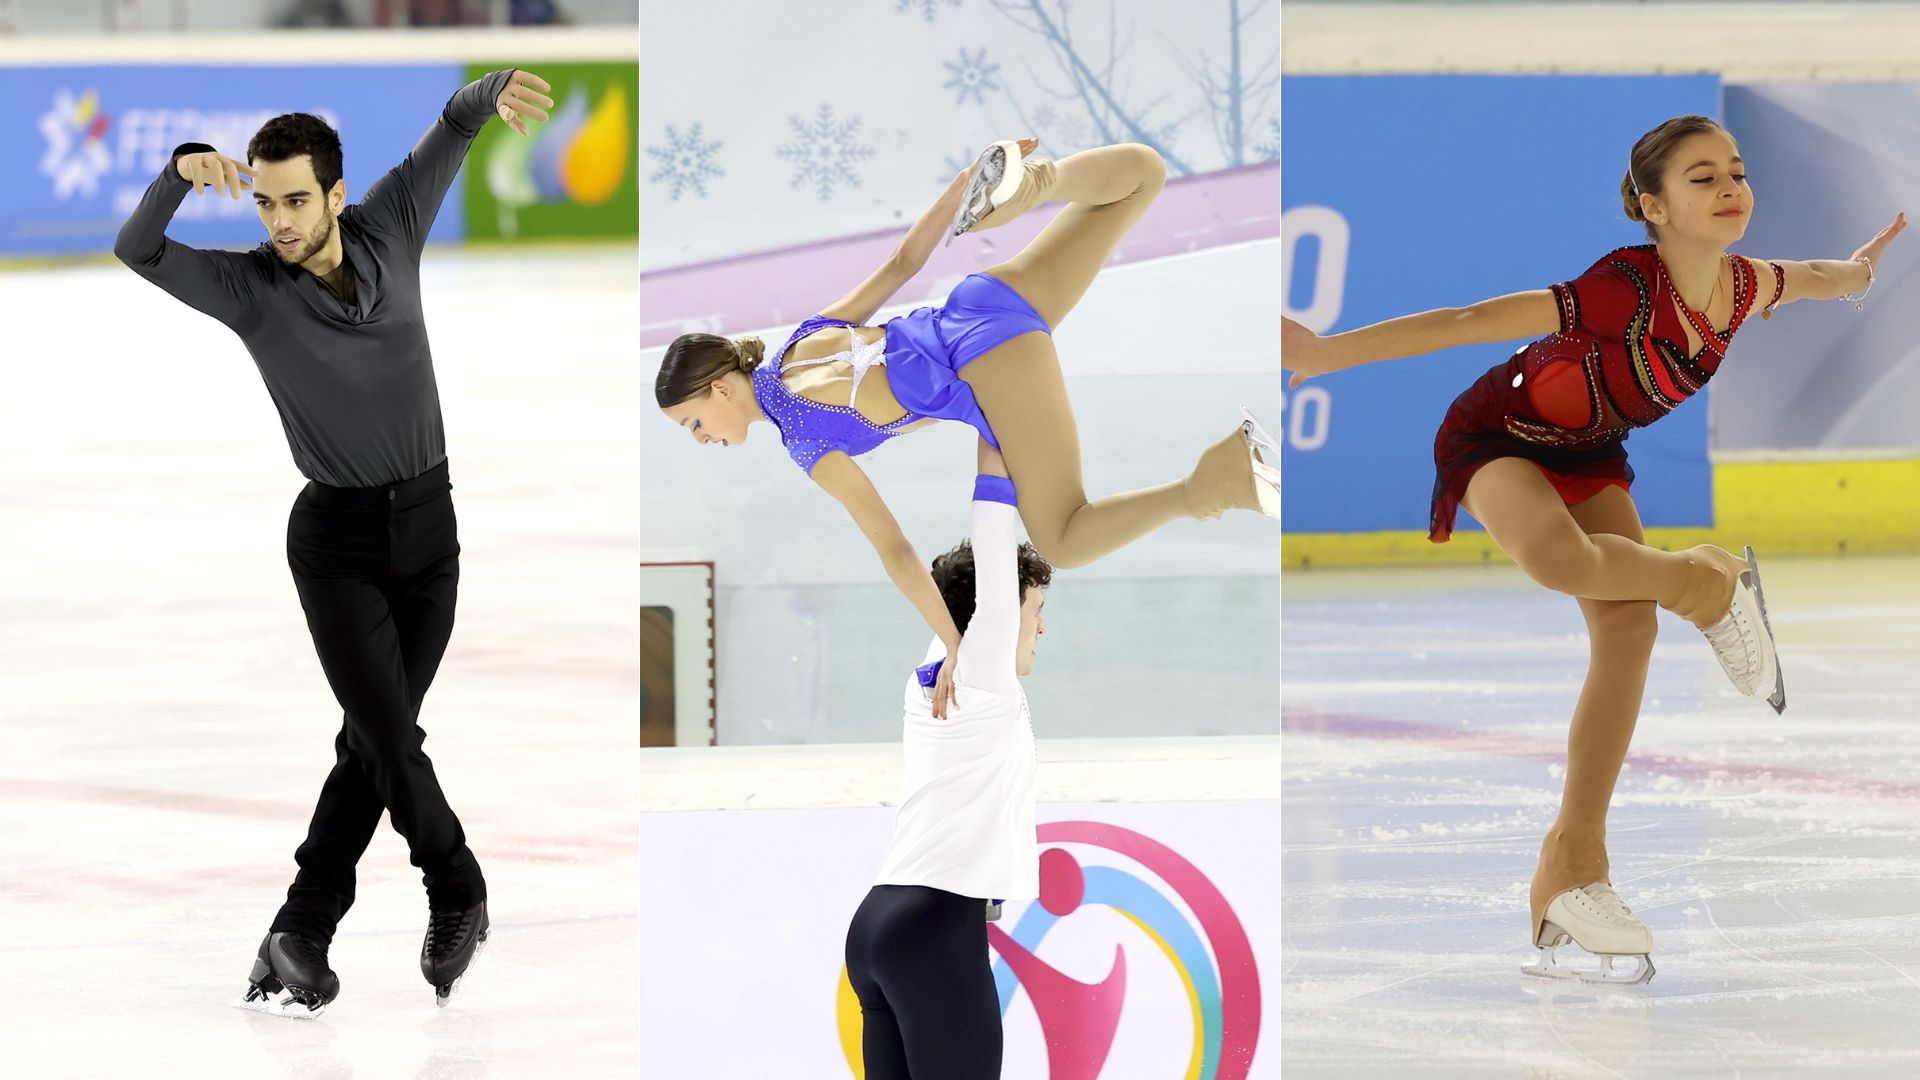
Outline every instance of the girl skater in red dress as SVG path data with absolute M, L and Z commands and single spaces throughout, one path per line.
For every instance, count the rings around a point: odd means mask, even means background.
M 1886 245 L 1906 227 L 1903 213 L 1847 260 L 1761 261 L 1727 252 L 1745 233 L 1755 200 L 1735 140 L 1709 117 L 1685 116 L 1666 121 L 1636 142 L 1620 189 L 1628 218 L 1646 223 L 1651 245 L 1616 249 L 1569 283 L 1395 319 L 1325 338 L 1286 320 L 1281 347 L 1295 387 L 1312 375 L 1464 345 L 1538 338 L 1477 381 L 1451 405 L 1436 439 L 1430 540 L 1446 542 L 1458 507 L 1465 506 L 1513 561 L 1546 588 L 1576 597 L 1589 629 L 1592 658 L 1570 728 L 1565 788 L 1558 818 L 1544 840 L 1531 891 L 1531 928 L 1539 956 L 1529 973 L 1612 982 L 1643 982 L 1652 976 L 1651 935 L 1610 886 L 1604 818 L 1637 718 L 1656 629 L 1656 604 L 1701 628 L 1737 689 L 1784 709 L 1785 696 L 1751 547 L 1743 558 L 1709 544 L 1674 553 L 1647 546 L 1630 490 L 1633 475 L 1622 443 L 1629 432 L 1665 416 L 1699 390 L 1720 367 L 1733 336 L 1749 317 L 1796 300 L 1864 297 Z M 1598 967 L 1562 967 L 1554 951 L 1568 939 L 1599 958 Z

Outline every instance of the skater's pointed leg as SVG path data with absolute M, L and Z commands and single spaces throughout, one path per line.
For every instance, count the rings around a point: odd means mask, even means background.
M 1047 178 L 1046 198 L 1070 202 L 1046 227 L 1015 256 L 985 271 L 1019 292 L 1050 327 L 1057 328 L 1073 309 L 1126 235 L 1141 219 L 1165 185 L 1165 166 L 1158 153 L 1142 144 L 1121 144 L 1079 152 L 1052 164 L 1056 170 Z
M 1183 480 L 1089 500 L 1083 484 L 1078 430 L 1051 337 L 1037 332 L 1020 335 L 985 353 L 960 370 L 994 431 L 1018 495 L 1020 513 L 1034 547 L 1056 568 L 1073 568 L 1089 563 L 1173 521 L 1191 517 Z M 1232 438 L 1243 447 L 1239 452 L 1244 470 L 1244 443 L 1236 431 Z

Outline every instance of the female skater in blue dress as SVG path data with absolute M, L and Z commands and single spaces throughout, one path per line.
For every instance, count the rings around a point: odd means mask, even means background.
M 1236 507 L 1278 515 L 1277 445 L 1250 417 L 1202 454 L 1190 476 L 1151 487 L 1090 501 L 1084 489 L 1075 420 L 1050 333 L 1073 309 L 1123 236 L 1142 217 L 1165 182 L 1164 164 L 1152 148 L 1132 143 L 1095 148 L 1055 161 L 1025 159 L 1035 141 L 994 143 L 916 222 L 887 261 L 850 292 L 801 324 L 768 364 L 760 340 L 688 333 L 670 344 L 656 380 L 656 404 L 701 443 L 741 444 L 756 421 L 773 424 L 796 464 L 845 507 L 875 548 L 891 579 L 948 647 L 933 698 L 936 715 L 945 715 L 960 636 L 926 567 L 854 457 L 898 435 L 943 418 L 969 423 L 1003 455 L 1018 493 L 1021 517 L 1034 547 L 1056 567 L 1081 567 L 1176 519 L 1211 518 Z M 1003 225 L 1044 202 L 1069 203 L 1021 252 L 957 284 L 942 307 L 920 309 L 875 328 L 862 325 L 924 266 L 940 236 Z

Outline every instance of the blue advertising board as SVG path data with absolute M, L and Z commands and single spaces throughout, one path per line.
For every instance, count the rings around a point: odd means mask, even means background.
M 1646 242 L 1642 226 L 1626 220 L 1617 191 L 1637 137 L 1672 115 L 1719 113 L 1720 83 L 1716 75 L 1660 77 L 1486 76 L 1286 76 L 1282 81 L 1284 311 L 1316 332 L 1332 333 L 1427 309 L 1457 306 L 1571 279 L 1615 247 Z M 1287 394 L 1283 444 L 1283 524 L 1293 533 L 1426 530 L 1434 476 L 1433 437 L 1450 403 L 1482 372 L 1511 355 L 1517 343 L 1469 347 L 1371 365 L 1312 380 Z M 1695 401 L 1628 439 L 1636 501 L 1648 526 L 1702 526 L 1712 524 L 1707 403 Z
M 0 187 L 0 253 L 31 254 L 108 252 L 123 221 L 178 144 L 204 142 L 227 155 L 244 161 L 247 142 L 265 120 L 285 112 L 312 112 L 325 118 L 341 132 L 349 203 L 409 152 L 462 82 L 464 69 L 455 63 L 401 65 L 275 66 L 175 65 L 0 67 L 0 98 L 13 104 L 0 119 Z M 202 196 L 184 201 L 168 235 L 191 246 L 247 248 L 266 238 L 251 200 Z M 460 185 L 454 185 L 429 237 L 435 241 L 458 241 L 464 230 Z

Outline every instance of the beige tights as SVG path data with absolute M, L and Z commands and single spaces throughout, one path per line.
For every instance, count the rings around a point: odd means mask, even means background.
M 1244 448 L 1234 454 L 1210 451 L 1192 477 L 1089 501 L 1084 489 L 1077 427 L 1051 336 L 1036 332 L 1013 338 L 971 362 L 961 372 L 999 440 L 1019 497 L 1021 516 L 1034 545 L 1056 567 L 1083 566 L 1172 521 L 1219 512 L 1217 489 L 1231 489 L 1238 473 L 1252 474 Z M 1019 194 L 981 221 L 977 230 L 1002 226 L 1042 203 L 1063 200 L 1069 204 L 1019 253 L 986 271 L 1019 293 L 1050 327 L 1057 327 L 1075 306 L 1130 228 L 1143 216 L 1165 183 L 1165 167 L 1157 153 L 1142 144 L 1123 144 L 1086 150 L 1055 162 L 1029 161 Z
M 1706 546 L 1672 554 L 1646 546 L 1636 508 L 1626 491 L 1613 487 L 1574 507 L 1566 507 L 1538 469 L 1524 460 L 1506 457 L 1483 466 L 1469 485 L 1465 505 L 1509 556 L 1540 584 L 1577 597 L 1590 634 L 1590 665 L 1569 729 L 1567 774 L 1559 815 L 1544 839 L 1531 890 L 1531 926 L 1537 942 L 1546 905 L 1561 891 L 1610 878 L 1605 841 L 1606 814 L 1636 723 L 1656 631 L 1656 605 L 1704 627 L 1717 619 L 1731 603 L 1734 576 L 1745 563 L 1722 549 Z

